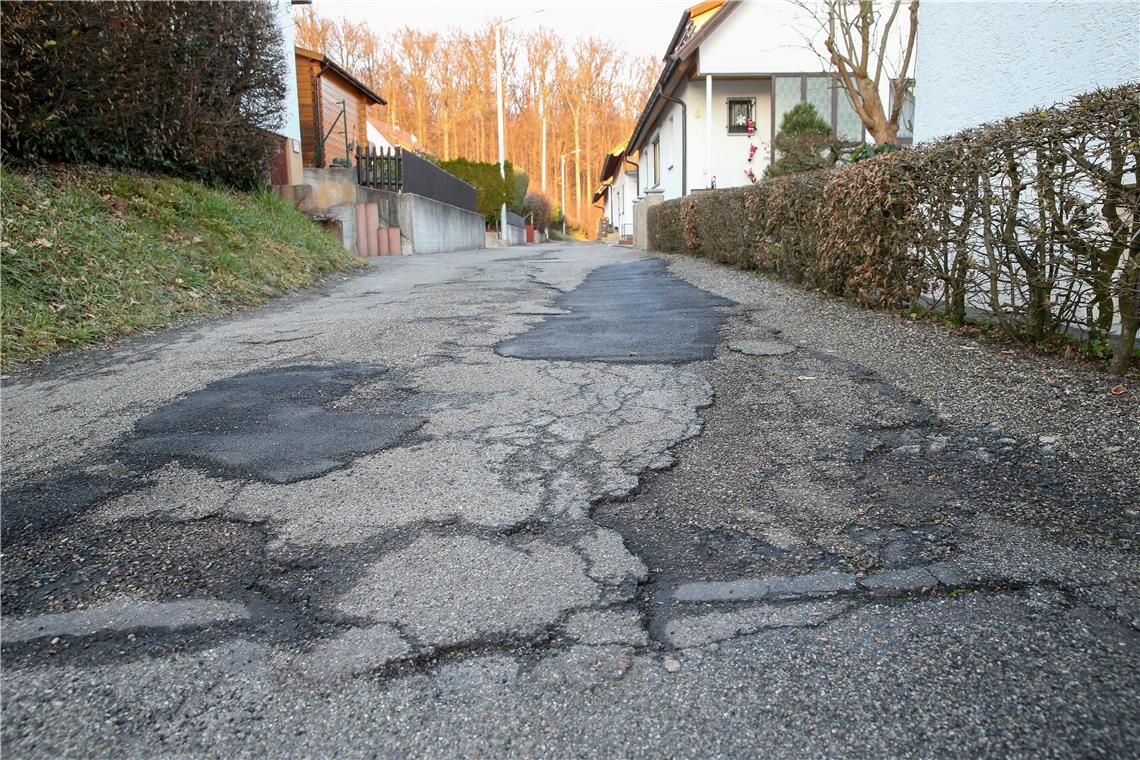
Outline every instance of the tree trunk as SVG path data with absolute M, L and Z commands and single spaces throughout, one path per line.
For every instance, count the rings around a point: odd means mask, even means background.
M 1118 280 L 1121 327 L 1120 342 L 1114 353 L 1110 369 L 1114 375 L 1123 376 L 1128 370 L 1136 343 L 1137 332 L 1140 327 L 1140 258 L 1136 258 L 1135 251 L 1124 267 Z

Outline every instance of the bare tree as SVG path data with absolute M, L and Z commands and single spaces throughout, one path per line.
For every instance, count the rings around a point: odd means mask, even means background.
M 900 117 L 910 82 L 918 20 L 919 0 L 910 0 L 907 9 L 909 23 L 899 65 L 889 72 L 892 39 L 902 40 L 896 25 L 905 22 L 898 17 L 903 0 L 792 0 L 795 4 L 812 16 L 822 30 L 822 44 L 828 61 L 835 67 L 838 78 L 855 111 L 877 144 L 896 142 Z M 892 104 L 889 110 L 884 106 L 880 93 L 884 75 L 891 77 Z

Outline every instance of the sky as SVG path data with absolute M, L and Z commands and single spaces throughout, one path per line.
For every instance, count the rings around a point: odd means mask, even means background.
M 335 18 L 345 17 L 367 21 L 374 30 L 379 32 L 404 26 L 427 30 L 443 31 L 454 26 L 469 30 L 484 26 L 497 17 L 507 18 L 519 16 L 510 26 L 521 31 L 546 25 L 569 40 L 589 34 L 617 40 L 634 55 L 651 54 L 658 59 L 662 57 L 684 9 L 694 4 L 698 0 L 612 0 L 606 3 L 595 0 L 528 0 L 481 1 L 405 0 L 398 2 L 368 2 L 360 0 L 314 0 L 313 6 L 320 15 Z

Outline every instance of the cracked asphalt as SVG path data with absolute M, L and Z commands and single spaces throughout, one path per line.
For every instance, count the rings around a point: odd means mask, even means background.
M 984 347 L 934 327 L 867 311 L 705 262 L 596 245 L 551 244 L 518 249 L 383 259 L 358 275 L 265 307 L 67 356 L 3 378 L 3 752 L 12 757 L 1134 757 L 1140 744 L 1140 567 L 1138 563 L 1140 411 L 1135 384 L 1118 396 L 1095 367 Z

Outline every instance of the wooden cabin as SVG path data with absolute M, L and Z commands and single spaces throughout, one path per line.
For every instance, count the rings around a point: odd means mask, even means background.
M 368 107 L 374 105 L 386 105 L 386 100 L 354 77 L 340 65 L 320 53 L 297 47 L 295 52 L 303 166 L 310 167 L 353 166 L 353 155 L 357 146 L 366 146 L 368 141 L 367 123 Z

